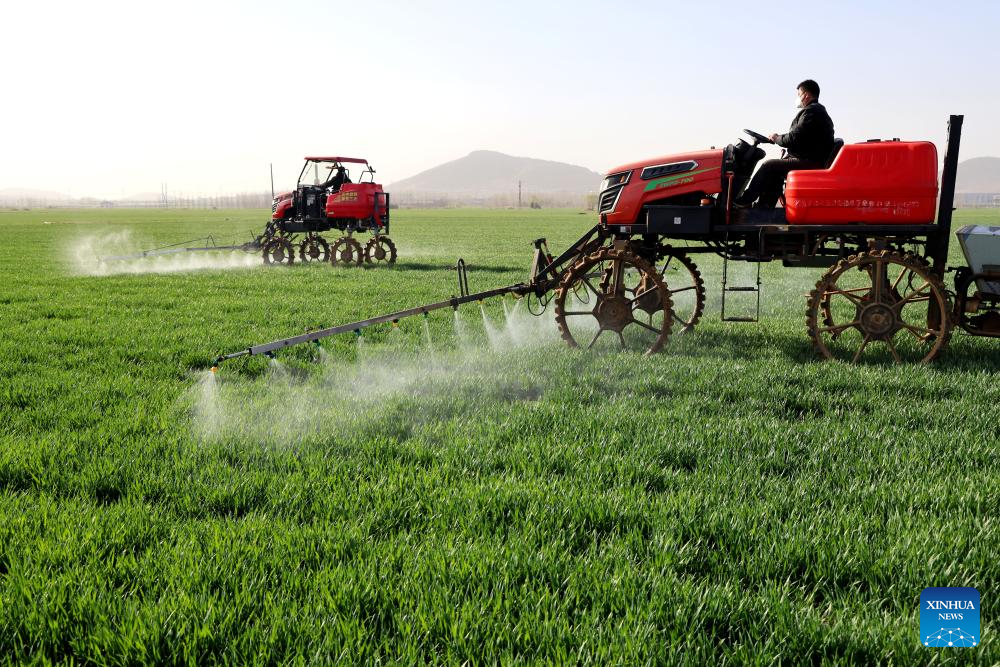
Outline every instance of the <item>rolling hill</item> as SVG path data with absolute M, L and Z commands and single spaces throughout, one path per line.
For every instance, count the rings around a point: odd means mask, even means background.
M 554 161 L 512 156 L 493 151 L 477 150 L 464 157 L 434 167 L 409 178 L 390 184 L 391 192 L 426 192 L 447 193 L 453 195 L 476 195 L 485 196 L 516 192 L 520 181 L 525 192 L 540 193 L 564 193 L 583 194 L 596 191 L 602 176 L 596 172 L 583 167 Z
M 1000 193 L 1000 157 L 978 157 L 959 162 L 956 186 L 956 191 L 960 193 Z

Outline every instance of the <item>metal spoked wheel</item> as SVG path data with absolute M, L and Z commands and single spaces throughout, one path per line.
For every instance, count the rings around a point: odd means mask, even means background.
M 299 256 L 302 262 L 325 262 L 329 260 L 330 254 L 330 249 L 326 240 L 316 234 L 308 237 L 301 242 L 299 246 Z
M 363 251 L 359 242 L 352 237 L 347 236 L 343 236 L 336 241 L 331 249 L 330 261 L 334 264 L 351 265 L 360 265 L 363 260 Z
M 836 294 L 827 294 L 821 302 L 821 313 L 823 317 L 824 326 L 833 326 L 834 322 L 832 306 L 832 301 Z M 928 272 L 930 268 L 930 264 L 922 257 L 903 251 L 892 250 L 894 253 L 906 256 L 909 261 L 920 263 Z M 905 288 L 912 290 L 915 287 L 912 282 L 916 274 L 912 273 L 907 274 Z M 866 252 L 859 250 L 857 254 L 866 254 Z
M 688 256 L 668 246 L 662 246 L 658 252 L 659 258 L 656 267 L 661 280 L 666 284 L 672 303 L 672 329 L 675 334 L 690 332 L 702 317 L 705 303 L 705 285 L 697 266 Z M 650 292 L 638 300 L 637 308 L 651 317 L 660 307 L 656 294 Z M 648 287 L 648 281 L 642 287 Z
M 263 249 L 263 257 L 265 264 L 292 264 L 294 260 L 294 251 L 291 243 L 286 237 L 275 237 L 266 243 Z
M 364 260 L 370 264 L 386 264 L 390 265 L 395 263 L 397 256 L 397 250 L 395 245 L 389 237 L 385 236 L 374 236 L 368 242 L 365 247 L 364 254 Z
M 626 250 L 606 248 L 585 256 L 565 273 L 556 291 L 555 310 L 556 321 L 563 339 L 572 347 L 601 348 L 643 351 L 648 355 L 659 351 L 668 340 L 671 330 L 671 320 L 663 314 L 670 313 L 672 305 L 669 293 L 654 267 L 638 256 Z M 651 314 L 639 310 L 639 303 L 650 294 L 656 296 L 658 308 Z M 588 291 L 588 301 L 584 302 L 574 295 L 582 287 Z
M 807 311 L 807 328 L 816 348 L 825 358 L 856 362 L 861 360 L 929 363 L 945 349 L 951 334 L 950 304 L 943 282 L 922 259 L 914 255 L 884 250 L 876 250 L 855 255 L 841 261 L 825 273 L 809 296 Z

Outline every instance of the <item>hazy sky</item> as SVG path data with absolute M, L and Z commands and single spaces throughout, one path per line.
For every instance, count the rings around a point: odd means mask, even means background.
M 936 141 L 942 154 L 948 113 L 966 113 L 962 158 L 1000 154 L 1000 2 L 723 2 L 719 1 L 431 2 L 411 1 L 157 2 L 33 2 L 6 0 L 3 10 L 0 188 L 29 187 L 102 197 L 160 190 L 163 181 L 173 193 L 210 193 L 269 189 L 268 163 L 273 161 L 277 186 L 293 184 L 304 154 L 332 153 L 370 158 L 385 184 L 479 149 L 576 163 L 598 171 L 639 158 L 730 143 L 744 126 L 766 133 L 786 130 L 795 110 L 795 84 L 806 76 L 818 80 L 838 134 L 849 141 L 895 136 Z

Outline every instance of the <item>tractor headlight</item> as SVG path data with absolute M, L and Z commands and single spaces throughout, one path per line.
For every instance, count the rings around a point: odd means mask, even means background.
M 610 174 L 603 179 L 599 188 L 599 192 L 602 192 L 610 188 L 627 183 L 631 175 L 631 171 L 626 171 L 613 174 Z
M 620 195 L 631 176 L 632 171 L 624 171 L 610 174 L 604 178 L 600 186 L 598 202 L 598 211 L 601 215 L 613 212 Z

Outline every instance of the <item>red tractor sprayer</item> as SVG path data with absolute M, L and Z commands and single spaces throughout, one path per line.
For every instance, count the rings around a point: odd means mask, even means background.
M 303 262 L 330 262 L 343 265 L 378 264 L 394 264 L 397 257 L 397 248 L 389 237 L 390 219 L 390 196 L 374 179 L 375 171 L 366 159 L 346 157 L 306 157 L 295 190 L 273 196 L 271 217 L 262 233 L 247 243 L 232 245 L 216 245 L 212 236 L 160 247 L 134 254 L 102 257 L 100 261 L 115 261 L 178 253 L 229 250 L 262 253 L 265 264 L 292 264 L 297 256 Z M 351 180 L 349 165 L 363 165 L 356 182 Z M 341 233 L 331 244 L 322 234 L 335 230 Z M 355 234 L 372 234 L 364 246 L 355 238 Z
M 365 159 L 342 157 L 306 157 L 295 191 L 275 195 L 272 204 L 272 218 L 259 241 L 262 245 L 264 260 L 268 263 L 292 263 L 296 253 L 302 261 L 328 261 L 348 265 L 364 262 L 394 264 L 397 254 L 396 247 L 388 236 L 390 219 L 389 196 L 374 180 L 374 170 Z M 351 181 L 347 164 L 365 165 L 356 183 Z M 343 234 L 331 244 L 320 233 L 338 229 Z M 354 237 L 354 233 L 368 233 L 372 235 L 364 247 Z
M 765 153 L 758 145 L 770 141 L 758 132 L 725 148 L 674 155 L 627 164 L 609 171 L 599 190 L 599 222 L 556 258 L 547 251 L 545 239 L 537 239 L 528 281 L 470 295 L 463 262 L 459 261 L 459 297 L 251 347 L 217 357 L 216 363 L 243 355 L 272 354 L 285 347 L 412 316 L 506 294 L 527 299 L 530 311 L 538 315 L 553 301 L 556 325 L 567 345 L 591 348 L 611 345 L 652 354 L 662 349 L 671 334 L 693 331 L 704 311 L 705 285 L 694 258 L 710 253 L 722 258 L 721 319 L 755 323 L 760 315 L 760 264 L 780 260 L 785 267 L 825 268 L 806 300 L 806 330 L 820 356 L 847 361 L 930 362 L 945 349 L 955 326 L 975 336 L 1000 337 L 1000 227 L 970 226 L 957 231 L 968 265 L 947 268 L 956 175 L 963 116 L 951 116 L 940 191 L 936 147 L 927 141 L 874 140 L 849 145 L 838 139 L 823 169 L 789 172 L 780 208 L 734 208 L 733 201 Z M 727 313 L 726 297 L 748 291 L 757 303 L 755 313 L 737 316 Z M 730 263 L 745 262 L 756 264 L 756 283 L 735 286 L 730 283 Z M 954 290 L 944 284 L 947 273 L 954 273 Z

